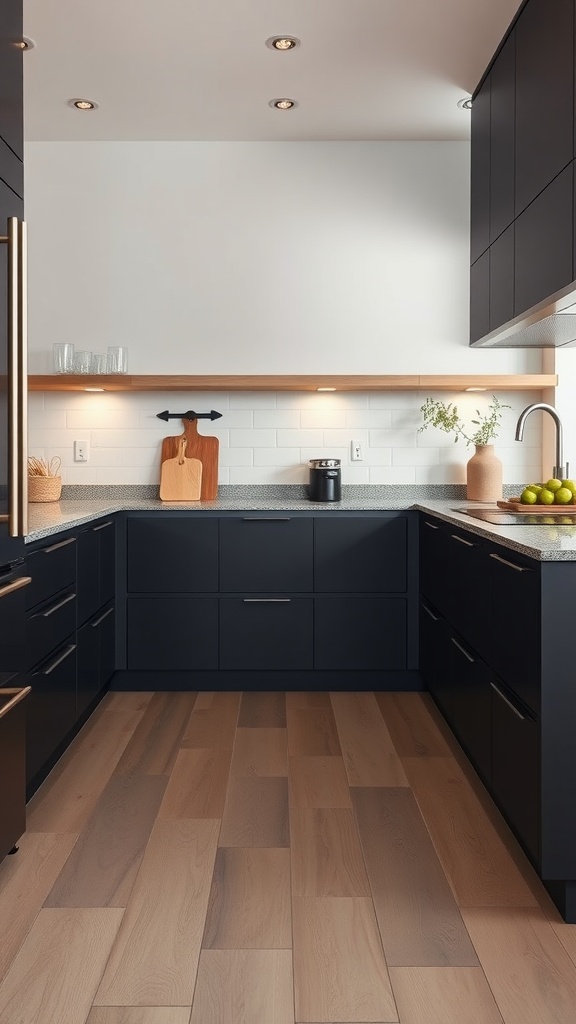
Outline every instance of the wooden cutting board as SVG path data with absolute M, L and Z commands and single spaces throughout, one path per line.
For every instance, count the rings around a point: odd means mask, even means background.
M 179 440 L 183 437 L 187 440 L 186 455 L 187 459 L 198 459 L 202 465 L 201 492 L 201 500 L 212 500 L 217 497 L 218 485 L 218 470 L 219 440 L 215 437 L 198 434 L 197 420 L 184 420 L 184 434 L 164 438 L 162 445 L 162 463 L 177 456 Z
M 189 501 L 200 500 L 203 469 L 200 459 L 186 457 L 187 447 L 187 439 L 180 436 L 176 456 L 162 461 L 159 497 L 163 501 Z
M 576 515 L 576 505 L 572 504 L 561 505 L 557 504 L 546 505 L 542 504 L 527 505 L 520 502 L 519 498 L 514 498 L 509 500 L 501 500 L 497 501 L 498 507 L 508 510 L 529 515 L 549 515 L 552 513 L 563 513 L 569 515 Z

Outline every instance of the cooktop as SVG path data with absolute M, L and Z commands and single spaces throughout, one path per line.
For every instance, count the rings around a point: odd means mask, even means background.
M 537 525 L 576 526 L 576 512 L 560 512 L 556 510 L 545 514 L 516 513 L 502 509 L 472 508 L 465 508 L 459 507 L 451 510 L 491 524 L 506 526 L 518 525 L 531 527 Z

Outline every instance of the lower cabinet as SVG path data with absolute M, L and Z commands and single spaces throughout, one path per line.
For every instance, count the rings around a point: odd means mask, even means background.
M 77 632 L 77 703 L 76 710 L 77 718 L 81 716 L 107 684 L 114 670 L 115 650 L 114 605 L 99 612 Z
M 384 597 L 329 596 L 315 598 L 314 659 L 314 668 L 321 670 L 347 670 L 370 671 L 401 670 L 406 668 L 406 600 Z
M 205 670 L 218 668 L 218 601 L 215 597 L 162 596 L 130 598 L 127 603 L 127 666 L 128 670 L 161 671 Z
M 27 680 L 31 688 L 27 704 L 27 783 L 31 782 L 38 773 L 52 757 L 74 727 L 76 720 L 76 693 L 77 647 L 74 634 L 29 674 Z
M 488 667 L 465 643 L 462 639 L 451 633 L 449 637 L 450 651 L 450 661 L 445 668 L 450 680 L 450 713 L 451 723 L 458 739 L 486 783 L 490 784 L 492 768 L 491 763 L 491 718 L 492 710 L 491 673 Z
M 223 670 L 269 670 L 288 671 L 313 669 L 313 602 L 311 598 L 271 597 L 261 598 L 251 596 L 240 598 L 224 598 L 220 600 L 220 622 L 219 667 Z
M 500 681 L 494 679 L 491 684 L 492 696 L 492 751 L 492 794 L 519 838 L 536 863 L 539 858 L 540 804 L 540 734 L 539 725 L 518 702 L 512 693 L 506 691 Z

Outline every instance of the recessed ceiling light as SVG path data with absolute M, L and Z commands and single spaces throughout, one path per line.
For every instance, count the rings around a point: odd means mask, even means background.
M 34 41 L 31 38 L 23 36 L 21 40 L 16 44 L 22 51 L 26 51 L 31 49 L 35 47 L 36 45 Z
M 105 390 L 104 388 L 98 387 L 85 387 L 84 390 L 86 392 L 104 392 Z
M 68 100 L 68 105 L 77 109 L 82 110 L 92 110 L 98 108 L 98 104 L 94 101 L 88 99 L 82 98 L 77 98 Z
M 471 97 L 461 99 L 457 102 L 457 106 L 461 109 L 467 110 L 471 110 L 473 105 Z
M 288 51 L 293 49 L 300 45 L 300 39 L 286 35 L 284 36 L 278 36 L 270 37 L 266 42 L 266 46 L 277 51 Z
M 319 392 L 335 392 L 337 388 L 333 387 L 318 387 L 317 390 Z
M 287 98 L 280 98 L 269 101 L 269 106 L 277 109 L 284 110 L 288 110 L 297 107 L 298 105 L 297 101 Z
M 464 390 L 467 392 L 484 392 L 488 389 L 485 387 L 466 387 Z

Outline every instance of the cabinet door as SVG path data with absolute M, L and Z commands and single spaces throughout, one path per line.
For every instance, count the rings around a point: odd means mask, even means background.
M 491 773 L 491 702 L 490 670 L 460 638 L 451 633 L 450 637 L 451 653 L 451 660 L 447 670 L 450 674 L 451 686 L 450 709 L 452 726 L 459 740 L 481 777 L 489 784 Z
M 27 706 L 27 781 L 30 782 L 50 759 L 72 729 L 76 719 L 76 643 L 68 642 L 51 654 L 49 658 L 30 675 L 29 681 L 31 688 Z
M 322 670 L 388 671 L 406 669 L 406 601 L 400 598 L 342 596 L 342 597 L 315 598 L 314 661 L 314 668 Z
M 514 189 L 515 183 L 515 80 L 516 46 L 515 30 L 513 30 L 503 46 L 491 69 L 490 124 L 490 243 L 498 238 L 513 221 L 515 214 Z
M 574 157 L 574 0 L 530 0 L 523 10 L 516 24 L 516 102 L 515 125 L 516 163 L 515 182 L 515 212 L 518 217 Z
M 428 689 L 448 720 L 452 722 L 452 690 L 450 674 L 451 651 L 449 645 L 449 632 L 445 620 L 423 599 L 420 604 L 420 670 L 426 685 Z
M 77 637 L 78 649 L 77 653 L 78 661 L 77 670 L 78 674 L 77 681 L 77 704 L 76 713 L 77 717 L 81 716 L 100 690 L 100 650 L 98 629 L 88 622 L 78 630 Z
M 27 570 L 32 579 L 30 586 L 26 590 L 26 608 L 30 609 L 49 599 L 64 589 L 75 584 L 76 580 L 76 537 L 72 536 L 61 540 L 56 540 L 42 548 L 33 552 L 27 556 Z
M 504 682 L 529 708 L 538 714 L 540 706 L 540 643 L 541 627 L 540 604 L 540 575 L 537 563 L 524 559 L 514 551 L 499 548 L 490 551 L 491 608 L 492 624 L 490 631 L 490 663 L 496 673 Z
M 489 640 L 491 623 L 490 616 L 491 593 L 490 582 L 490 565 L 485 548 L 475 535 L 468 532 L 451 529 L 449 535 L 451 546 L 450 552 L 448 588 L 446 608 L 447 618 L 453 627 L 480 656 L 488 659 L 490 652 Z
M 472 266 L 470 272 L 470 342 L 474 343 L 489 333 L 490 327 L 490 261 L 491 251 L 487 250 Z
M 77 549 L 78 625 L 85 622 L 100 608 L 100 558 L 99 535 L 90 527 L 78 533 Z
M 216 669 L 218 665 L 218 598 L 168 597 L 130 598 L 127 603 L 127 668 L 131 670 L 195 670 Z
M 540 811 L 540 753 L 539 726 L 516 702 L 513 695 L 503 687 L 500 680 L 492 681 L 492 793 L 507 819 L 535 863 L 539 860 Z
M 23 663 L 23 667 L 27 670 L 46 658 L 54 648 L 62 643 L 73 634 L 76 628 L 77 616 L 77 596 L 74 590 L 69 589 L 57 595 L 42 605 L 34 612 L 28 615 L 26 623 L 26 642 Z
M 488 247 L 490 239 L 490 117 L 491 95 L 491 77 L 489 74 L 474 97 L 471 113 L 471 237 L 470 260 L 471 264 L 475 263 Z
M 335 516 L 329 519 L 316 519 L 314 525 L 314 579 L 316 592 L 349 593 L 404 593 L 407 586 L 407 517 L 376 518 Z
M 515 253 L 514 249 L 515 231 L 515 225 L 511 224 L 490 247 L 490 286 L 489 309 L 489 323 L 490 331 L 494 330 L 506 323 L 514 317 L 514 265 Z
M 99 554 L 100 564 L 100 608 L 115 598 L 115 520 L 107 520 L 103 523 L 99 523 L 94 529 L 99 537 L 100 550 Z
M 23 51 L 17 45 L 22 39 L 23 25 L 22 0 L 3 0 L 0 22 L 0 136 L 21 161 L 23 158 Z
M 311 598 L 261 598 L 223 598 L 220 602 L 220 668 L 224 670 L 300 670 L 311 669 L 313 665 L 313 603 Z
M 224 592 L 246 593 L 289 592 L 294 593 L 311 591 L 313 583 L 313 557 L 312 553 L 313 535 L 313 520 L 308 518 L 294 518 L 282 513 L 267 515 L 255 515 L 220 520 L 220 589 Z
M 447 529 L 440 520 L 423 515 L 420 520 L 420 591 L 441 614 L 448 618 L 452 604 L 451 591 L 453 576 L 451 564 L 455 549 Z
M 218 519 L 183 517 L 170 518 L 164 516 L 128 518 L 127 527 L 127 559 L 128 591 L 142 593 L 170 593 L 215 592 L 218 588 Z
M 573 164 L 569 165 L 531 204 L 515 221 L 515 275 L 514 296 L 515 316 L 523 313 L 534 305 L 570 283 L 573 279 Z

